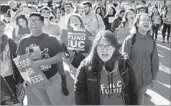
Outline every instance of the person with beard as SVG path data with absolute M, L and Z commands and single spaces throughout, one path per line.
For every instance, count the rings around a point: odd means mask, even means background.
M 112 21 L 111 30 L 113 32 L 115 32 L 115 29 L 119 27 L 121 25 L 122 19 L 125 13 L 125 10 L 121 9 L 119 10 L 118 10 L 115 16 L 115 18 L 113 22 Z
M 104 30 L 105 30 L 105 26 L 103 21 L 101 17 L 102 16 L 100 16 L 94 12 L 92 8 L 92 4 L 89 2 L 83 2 L 83 8 L 84 12 L 83 21 L 84 19 L 86 29 L 88 30 L 95 36 L 99 31 Z
M 65 15 L 62 17 L 61 18 L 59 22 L 58 23 L 59 27 L 60 25 L 61 30 L 66 29 L 67 29 L 67 24 L 66 26 L 68 17 L 72 12 L 73 14 L 74 8 L 74 7 L 72 3 L 70 2 L 66 2 L 64 5 Z
M 150 85 L 152 88 L 154 83 L 155 84 L 156 77 L 159 70 L 159 60 L 158 53 L 156 45 L 156 43 L 153 39 L 150 34 L 151 34 L 151 17 L 149 14 L 145 13 L 142 13 L 137 15 L 134 21 L 131 31 L 130 31 L 131 33 L 124 41 L 122 45 L 121 52 L 128 53 L 126 54 L 129 58 L 133 65 L 135 76 L 137 82 L 137 86 L 133 86 L 137 88 L 135 88 L 134 94 L 137 94 L 138 98 L 137 103 L 139 105 L 144 105 L 144 95 L 147 90 L 147 89 Z
M 42 17 L 43 16 L 44 17 L 44 21 L 43 32 L 51 35 L 58 36 L 58 38 L 61 34 L 61 30 L 58 24 L 54 23 L 53 24 L 50 20 L 51 15 L 52 17 L 51 9 L 50 8 L 46 6 L 46 8 L 44 5 L 44 7 L 40 9 L 40 13 Z
M 123 56 L 119 51 L 120 46 L 119 45 L 117 40 L 114 34 L 110 31 L 104 30 L 106 31 L 100 31 L 96 36 L 93 43 L 90 53 L 81 63 L 77 71 L 74 89 L 75 89 L 75 101 L 77 105 L 127 105 L 131 104 L 132 100 L 136 101 L 136 97 L 130 96 L 131 94 L 132 86 L 136 86 L 136 81 L 134 75 L 132 66 L 130 60 Z
M 106 30 L 111 30 L 111 25 L 114 20 L 116 12 L 115 8 L 113 6 L 109 6 L 107 10 L 108 10 L 106 16 L 104 18 L 104 23 L 106 27 Z

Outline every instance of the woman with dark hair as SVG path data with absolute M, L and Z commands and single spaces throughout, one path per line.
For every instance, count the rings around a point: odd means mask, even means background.
M 101 7 L 99 6 L 98 5 L 95 9 L 95 13 L 99 15 L 103 18 L 101 11 L 102 11 Z
M 111 7 L 108 7 L 106 16 L 104 18 L 104 23 L 106 27 L 106 30 L 111 30 L 111 25 L 114 20 L 116 12 L 115 8 L 113 6 L 109 6 Z
M 115 32 L 115 29 L 119 27 L 121 24 L 123 17 L 125 13 L 125 10 L 123 9 L 119 9 L 121 10 L 118 10 L 115 16 L 115 18 L 113 22 L 112 21 L 111 30 L 113 32 Z
M 155 34 L 155 41 L 157 39 L 158 31 L 160 27 L 161 23 L 161 18 L 162 18 L 157 7 L 154 7 L 152 11 L 151 17 L 152 21 L 152 25 L 153 33 L 152 35 L 153 39 Z
M 1 50 L 0 60 L 1 72 L 0 70 L 1 76 L 1 80 L 3 77 L 3 82 L 5 83 L 7 83 L 2 86 L 1 87 L 1 94 L 4 94 L 2 95 L 1 96 L 1 105 L 6 104 L 6 105 L 10 105 L 15 104 L 19 102 L 17 97 L 17 91 L 16 87 L 18 84 L 23 82 L 23 80 L 19 72 L 12 59 L 16 57 L 16 52 L 17 46 L 13 40 L 7 37 L 4 33 L 5 25 L 4 23 L 0 21 L 0 44 Z M 5 90 L 4 86 L 6 86 L 8 87 Z M 7 89 L 8 89 L 10 90 L 7 91 Z
M 29 28 L 28 25 L 28 20 L 24 14 L 19 14 L 16 18 L 16 23 L 18 27 L 14 28 L 12 32 L 12 39 L 17 43 L 18 43 L 20 39 L 28 34 L 30 34 L 31 33 Z
M 132 67 L 130 61 L 119 52 L 120 47 L 117 40 L 112 32 L 107 30 L 105 31 L 100 31 L 96 36 L 93 42 L 92 48 L 89 55 L 82 61 L 77 71 L 74 89 L 75 89 L 75 101 L 77 105 L 118 105 L 131 104 L 132 100 L 136 101 L 135 97 L 134 100 L 131 95 L 132 85 L 136 86 L 136 80 L 134 80 L 134 76 L 132 72 Z
M 158 53 L 156 45 L 156 43 L 151 36 L 151 17 L 149 14 L 145 13 L 142 13 L 137 15 L 134 21 L 132 28 L 130 32 L 131 33 L 125 40 L 122 45 L 122 49 L 121 50 L 122 52 L 126 52 L 128 57 L 129 57 L 131 62 L 133 65 L 135 75 L 137 83 L 136 89 L 135 94 L 137 94 L 138 98 L 138 105 L 143 105 L 144 101 L 144 95 L 148 88 L 150 84 L 151 86 L 152 87 L 157 75 L 157 73 L 159 70 L 159 62 Z
M 60 9 L 60 13 L 61 17 L 65 15 L 65 11 L 64 7 L 61 7 Z
M 67 24 L 67 31 L 70 32 L 76 31 L 87 32 L 87 35 L 85 36 L 89 36 L 86 38 L 88 38 L 85 42 L 85 51 L 89 51 L 91 43 L 92 43 L 90 39 L 94 39 L 90 37 L 93 35 L 85 28 L 84 23 L 80 15 L 78 14 L 71 14 L 68 19 Z M 76 73 L 76 69 L 77 69 L 80 63 L 85 57 L 88 52 L 87 53 L 81 52 L 83 51 L 73 50 L 69 50 L 70 54 L 71 69 L 72 69 L 74 73 Z M 62 36 L 64 36 L 63 34 Z

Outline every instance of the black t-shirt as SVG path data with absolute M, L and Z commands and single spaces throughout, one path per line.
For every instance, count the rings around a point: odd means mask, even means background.
M 57 38 L 53 36 L 49 36 L 48 34 L 43 34 L 37 37 L 31 36 L 26 37 L 22 39 L 21 40 L 19 44 L 18 50 L 17 51 L 17 55 L 30 54 L 34 52 L 36 50 L 47 51 L 43 53 L 45 54 L 43 54 L 41 59 L 45 59 L 50 58 L 61 52 L 63 52 L 62 48 L 61 48 L 60 44 L 57 39 Z M 40 67 L 43 72 L 48 79 L 55 75 L 57 71 L 56 68 L 57 70 L 57 66 L 55 63 L 54 65 L 46 66 L 48 65 L 40 66 Z

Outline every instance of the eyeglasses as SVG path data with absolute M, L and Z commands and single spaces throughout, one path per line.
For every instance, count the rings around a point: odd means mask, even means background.
M 139 21 L 147 22 L 151 22 L 151 20 L 149 19 L 144 19 Z
M 38 19 L 33 19 L 35 20 L 30 19 L 29 22 L 29 23 L 33 23 L 33 22 L 37 24 L 37 22 L 38 24 L 40 20 Z
M 112 45 L 108 45 L 98 44 L 98 48 L 101 50 L 105 49 L 109 50 L 113 48 L 113 46 Z

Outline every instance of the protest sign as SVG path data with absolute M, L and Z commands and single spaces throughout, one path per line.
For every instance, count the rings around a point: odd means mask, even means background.
M 87 52 L 85 48 L 86 48 L 88 37 L 87 33 L 83 31 L 72 31 L 72 32 L 65 30 L 63 30 L 62 33 L 62 37 L 61 38 L 63 42 L 64 42 L 68 49 L 69 50 L 74 50 L 78 51 Z
M 22 56 L 17 56 L 17 57 L 13 59 L 17 67 L 18 68 L 21 75 L 23 79 L 27 82 L 28 86 L 30 86 L 32 88 L 38 88 L 48 83 L 48 80 L 44 74 L 40 69 L 39 67 L 32 67 L 32 60 L 27 56 L 29 55 L 20 55 Z
M 117 28 L 115 31 L 116 37 L 119 43 L 122 43 L 130 33 L 129 30 L 130 32 L 130 28 Z

